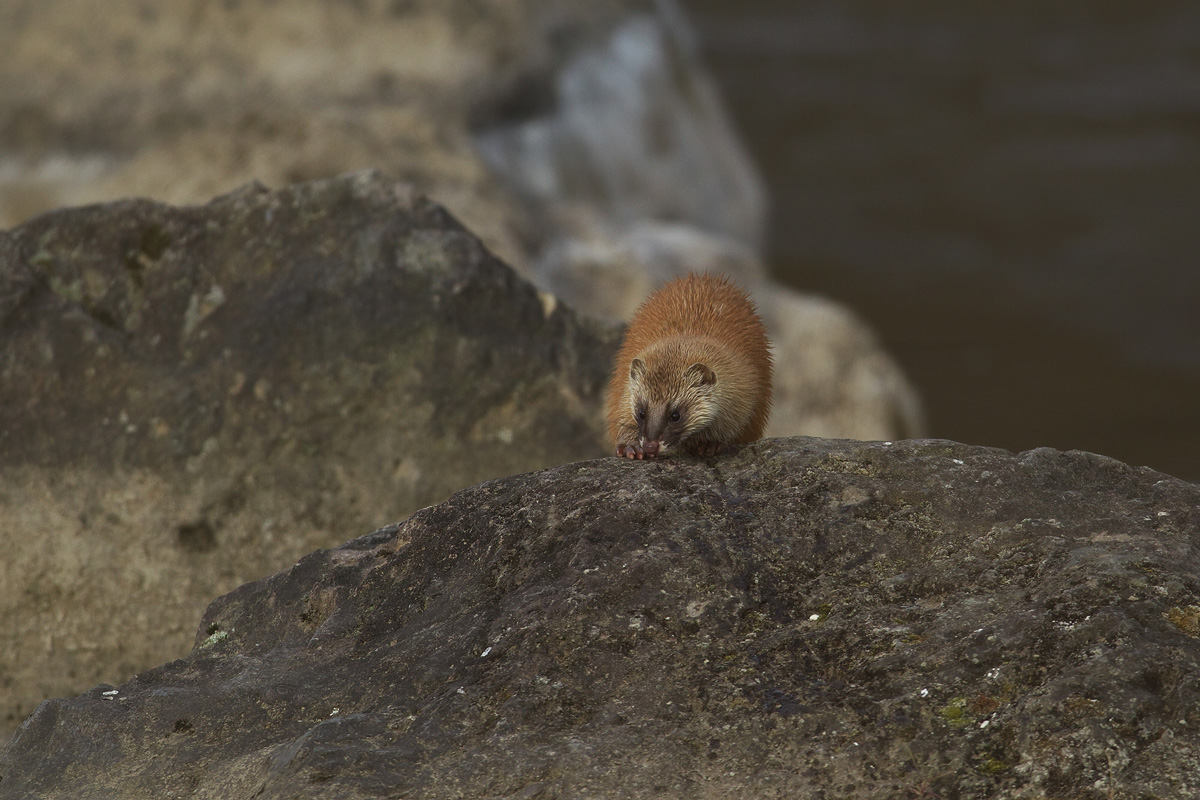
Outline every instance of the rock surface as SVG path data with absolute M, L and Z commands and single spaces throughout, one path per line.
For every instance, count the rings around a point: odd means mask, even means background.
M 52 212 L 0 237 L 0 515 L 6 554 L 0 565 L 0 735 L 7 736 L 45 697 L 75 693 L 100 680 L 115 681 L 186 652 L 197 620 L 212 597 L 284 567 L 308 552 L 402 517 L 480 480 L 602 454 L 600 396 L 616 345 L 616 331 L 584 321 L 523 281 L 437 204 L 370 171 L 274 192 L 252 186 L 199 207 L 174 208 L 141 200 Z
M 313 553 L 285 572 L 239 588 L 210 606 L 189 657 L 71 699 L 46 701 L 0 755 L 0 797 L 87 798 L 152 795 L 198 798 L 398 797 L 999 798 L 1193 798 L 1200 784 L 1200 487 L 1086 453 L 1038 450 L 1017 454 L 938 441 L 876 443 L 797 439 L 764 441 L 724 460 L 641 463 L 604 459 L 484 483 L 342 547 Z

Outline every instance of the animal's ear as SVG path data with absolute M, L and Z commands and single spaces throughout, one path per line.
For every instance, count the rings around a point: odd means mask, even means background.
M 644 379 L 646 372 L 646 366 L 643 360 L 639 358 L 635 358 L 631 363 L 630 368 L 630 379 L 634 381 L 641 381 Z
M 697 387 L 715 384 L 716 380 L 716 375 L 706 364 L 700 363 L 693 363 L 685 372 L 685 379 L 693 386 Z

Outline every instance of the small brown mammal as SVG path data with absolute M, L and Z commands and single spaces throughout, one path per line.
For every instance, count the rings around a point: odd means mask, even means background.
M 748 443 L 761 438 L 770 412 L 772 389 L 772 363 L 766 331 L 747 294 L 724 277 L 693 273 L 664 285 L 644 302 L 632 318 L 615 364 L 607 395 L 607 420 L 617 456 L 638 459 L 652 458 L 679 450 L 696 455 L 712 455 L 732 445 Z

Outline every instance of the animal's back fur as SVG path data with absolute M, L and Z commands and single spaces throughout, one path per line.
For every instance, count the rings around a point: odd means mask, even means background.
M 665 285 L 649 297 L 636 312 L 630 323 L 616 361 L 607 397 L 607 416 L 611 438 L 616 441 L 620 425 L 631 417 L 628 388 L 631 363 L 653 345 L 667 339 L 682 337 L 686 345 L 688 339 L 696 339 L 697 361 L 701 361 L 702 340 L 714 341 L 730 351 L 725 375 L 718 375 L 719 396 L 723 406 L 749 404 L 749 421 L 731 436 L 721 436 L 722 444 L 741 444 L 761 439 L 770 411 L 771 399 L 772 363 L 766 331 L 747 294 L 723 276 L 690 274 Z

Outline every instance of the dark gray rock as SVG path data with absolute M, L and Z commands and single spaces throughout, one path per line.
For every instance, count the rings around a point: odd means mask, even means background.
M 6 551 L 0 570 L 0 741 L 46 697 L 77 693 L 99 681 L 121 682 L 136 672 L 186 653 L 197 621 L 213 597 L 293 563 L 304 554 L 390 522 L 478 481 L 605 453 L 599 398 L 616 348 L 616 331 L 580 320 L 496 259 L 441 206 L 371 171 L 271 192 L 254 185 L 203 206 L 180 208 L 136 200 L 51 212 L 0 236 L 0 509 Z
M 106 466 L 116 461 L 159 467 L 202 455 L 210 437 L 225 435 L 243 445 L 276 447 L 302 422 L 307 446 L 321 445 L 322 431 L 376 403 L 388 409 L 396 424 L 369 434 L 397 456 L 409 454 L 398 433 L 422 427 L 421 435 L 473 453 L 472 460 L 499 458 L 508 470 L 521 451 L 590 445 L 598 439 L 577 414 L 559 413 L 538 423 L 545 433 L 485 455 L 479 441 L 500 431 L 480 429 L 497 406 L 543 392 L 546 367 L 586 377 L 590 389 L 605 379 L 609 360 L 594 355 L 583 371 L 571 346 L 574 317 L 552 306 L 490 254 L 440 206 L 372 171 L 272 192 L 256 185 L 203 206 L 180 209 L 144 201 L 127 201 L 45 215 L 0 239 L 5 270 L 0 273 L 0 321 L 6 336 L 0 391 L 0 444 L 7 464 L 61 466 L 85 455 Z M 422 376 L 397 396 L 384 373 Z
M 1086 453 L 1039 450 L 1017 454 L 938 441 L 874 443 L 794 439 L 761 442 L 723 460 L 643 463 L 604 459 L 484 483 L 335 550 L 314 552 L 288 571 L 240 588 L 210 606 L 189 657 L 72 699 L 44 702 L 0 756 L 0 797 L 296 797 L 1194 798 L 1200 788 L 1200 487 Z

